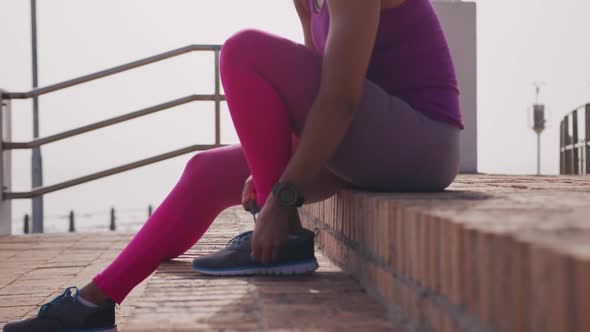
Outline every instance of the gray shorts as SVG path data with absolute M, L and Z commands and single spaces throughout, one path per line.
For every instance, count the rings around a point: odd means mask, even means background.
M 322 200 L 347 187 L 371 191 L 418 192 L 432 192 L 444 190 L 455 178 L 458 172 L 460 155 L 460 136 L 461 130 L 452 124 L 432 119 L 421 113 L 399 98 L 391 95 L 370 81 L 366 81 L 362 102 L 357 110 L 347 133 L 331 159 L 314 182 L 313 188 L 305 189 L 308 201 L 317 201 Z

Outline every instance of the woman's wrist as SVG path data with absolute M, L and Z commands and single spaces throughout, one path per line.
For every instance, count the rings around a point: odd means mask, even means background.
M 271 192 L 267 199 L 266 203 L 264 204 L 266 205 L 270 208 L 268 209 L 278 209 L 283 208 L 279 203 L 277 199 L 272 192 Z
M 290 208 L 282 206 L 278 200 L 272 192 L 268 197 L 266 203 L 265 201 L 265 206 L 267 206 L 268 210 L 274 211 L 283 210 L 287 210 Z

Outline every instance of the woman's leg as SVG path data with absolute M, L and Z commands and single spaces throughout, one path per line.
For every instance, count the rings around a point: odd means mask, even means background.
M 225 42 L 221 52 L 221 76 L 231 116 L 245 153 L 257 191 L 257 204 L 263 206 L 274 184 L 280 177 L 290 158 L 291 134 L 300 134 L 307 114 L 318 91 L 321 65 L 321 56 L 312 50 L 289 40 L 255 30 L 245 30 L 234 35 Z
M 217 215 L 226 208 L 240 204 L 243 185 L 250 172 L 247 166 L 241 146 L 237 144 L 199 153 L 189 160 L 179 181 L 173 189 L 138 233 L 112 263 L 94 278 L 91 284 L 81 291 L 82 297 L 93 302 L 99 302 L 106 297 L 113 299 L 116 303 L 121 303 L 130 291 L 153 272 L 162 261 L 179 256 L 195 244 L 209 227 Z M 327 198 L 344 187 L 345 183 L 324 168 L 314 183 L 314 187 L 303 193 L 313 201 L 318 201 Z M 299 220 L 297 215 L 292 215 L 290 222 L 297 224 Z
M 228 207 L 240 204 L 242 187 L 250 173 L 241 146 L 237 144 L 205 151 L 197 154 L 188 162 L 180 179 L 173 189 L 137 234 L 113 262 L 92 280 L 106 296 L 120 304 L 131 290 L 154 271 L 162 261 L 176 257 L 190 248 L 205 232 L 219 213 Z
M 318 93 L 321 76 L 322 56 L 315 51 L 286 39 L 256 30 L 245 30 L 234 35 L 225 43 L 221 53 L 221 69 L 222 79 L 231 115 L 242 145 L 256 185 L 259 205 L 263 205 L 273 185 L 282 174 L 289 160 L 289 130 L 298 136 L 302 131 L 307 115 Z M 363 98 L 356 110 L 350 128 L 326 167 L 343 180 L 357 187 L 372 190 L 438 191 L 443 189 L 451 183 L 457 172 L 459 157 L 459 129 L 448 124 L 430 119 L 399 98 L 390 95 L 378 86 L 367 80 L 364 86 Z

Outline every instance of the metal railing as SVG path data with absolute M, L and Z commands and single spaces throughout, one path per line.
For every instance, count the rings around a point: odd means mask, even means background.
M 52 185 L 33 188 L 29 191 L 23 192 L 10 192 L 1 182 L 3 199 L 28 199 L 113 175 L 196 151 L 201 151 L 217 147 L 223 146 L 220 141 L 220 112 L 221 102 L 225 100 L 225 96 L 221 94 L 220 71 L 219 61 L 221 45 L 191 45 L 108 69 L 59 83 L 35 89 L 28 92 L 12 92 L 0 91 L 0 106 L 2 110 L 9 109 L 11 100 L 33 98 L 123 72 L 195 51 L 207 51 L 214 52 L 215 72 L 215 87 L 214 94 L 208 95 L 202 95 L 194 94 L 112 118 L 27 142 L 21 142 L 1 141 L 1 150 L 32 149 L 51 143 L 141 117 L 195 101 L 210 101 L 215 103 L 215 143 L 193 145 L 102 171 Z M 3 153 L 0 153 L 0 165 L 4 165 L 2 158 Z M 0 129 L 4 124 L 0 123 Z M 4 137 L 0 134 L 0 140 Z
M 560 174 L 567 175 L 585 175 L 590 174 L 590 103 L 578 108 L 564 117 L 560 124 Z

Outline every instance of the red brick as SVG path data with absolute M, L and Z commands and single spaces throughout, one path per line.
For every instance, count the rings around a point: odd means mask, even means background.
M 577 258 L 574 264 L 574 287 L 575 291 L 574 295 L 575 299 L 575 321 L 577 328 L 577 332 L 581 332 L 590 331 L 590 262 Z

